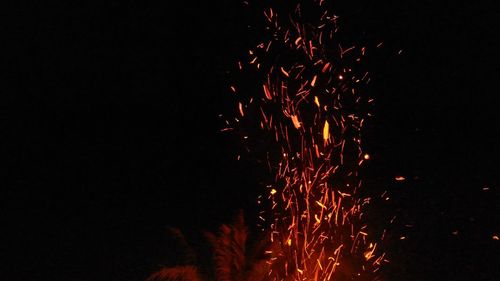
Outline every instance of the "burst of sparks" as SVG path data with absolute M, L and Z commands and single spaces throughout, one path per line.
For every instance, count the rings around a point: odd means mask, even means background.
M 311 14 L 317 15 L 315 19 L 304 19 L 302 10 L 304 5 L 298 4 L 291 13 L 283 15 L 272 8 L 264 10 L 264 16 L 267 23 L 268 38 L 249 51 L 245 66 L 239 63 L 239 70 L 251 70 L 260 75 L 260 94 L 246 96 L 231 85 L 230 91 L 239 95 L 238 109 L 240 117 L 257 123 L 266 136 L 270 136 L 273 144 L 268 149 L 267 163 L 274 175 L 274 181 L 269 186 L 271 205 L 270 216 L 271 240 L 274 244 L 269 275 L 272 280 L 280 281 L 285 279 L 302 280 L 332 280 L 343 275 L 350 278 L 376 272 L 386 259 L 379 251 L 362 219 L 364 207 L 370 198 L 360 198 L 357 193 L 361 183 L 358 172 L 363 162 L 370 159 L 370 155 L 362 151 L 361 132 L 366 118 L 371 115 L 363 107 L 374 101 L 362 91 L 369 80 L 368 72 L 361 71 L 361 61 L 368 47 L 343 46 L 337 36 L 338 29 L 337 16 L 329 12 L 322 1 L 309 0 L 307 4 L 313 7 Z M 275 147 L 275 157 L 269 157 Z M 405 177 L 395 177 L 398 182 Z M 250 105 L 257 110 L 250 111 Z

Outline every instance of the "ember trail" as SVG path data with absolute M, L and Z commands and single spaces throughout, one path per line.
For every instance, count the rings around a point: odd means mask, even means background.
M 369 73 L 363 70 L 364 57 L 368 52 L 380 46 L 357 46 L 345 40 L 340 27 L 341 19 L 331 12 L 324 1 L 310 0 L 279 8 L 267 8 L 262 12 L 266 27 L 261 42 L 248 51 L 248 56 L 238 64 L 240 82 L 229 87 L 237 99 L 238 117 L 227 121 L 228 130 L 238 132 L 250 153 L 260 153 L 274 178 L 268 185 L 267 194 L 259 198 L 270 207 L 262 215 L 263 224 L 270 230 L 269 238 L 273 245 L 269 250 L 269 280 L 375 280 L 377 271 L 385 260 L 377 248 L 376 238 L 371 236 L 363 218 L 364 205 L 369 203 L 370 198 L 359 198 L 358 191 L 362 184 L 358 170 L 369 157 L 362 149 L 362 133 L 364 122 L 370 116 L 369 109 L 373 101 L 364 91 L 370 80 Z

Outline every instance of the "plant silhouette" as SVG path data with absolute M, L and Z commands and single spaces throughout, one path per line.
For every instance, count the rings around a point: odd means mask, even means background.
M 245 224 L 243 212 L 241 210 L 232 223 L 221 225 L 216 233 L 206 232 L 204 234 L 208 245 L 207 249 L 210 253 L 210 257 L 203 259 L 203 252 L 195 250 L 193 246 L 189 243 L 183 233 L 178 228 L 171 229 L 172 234 L 184 252 L 182 257 L 183 265 L 162 268 L 148 277 L 147 281 L 260 281 L 265 280 L 268 275 L 269 269 L 269 257 L 266 251 L 269 247 L 268 239 L 257 239 L 253 244 L 249 240 L 249 233 L 248 228 Z

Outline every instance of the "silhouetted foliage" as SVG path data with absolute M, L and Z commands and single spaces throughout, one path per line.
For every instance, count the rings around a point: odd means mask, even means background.
M 258 239 L 255 243 L 251 244 L 248 239 L 249 232 L 244 220 L 243 212 L 240 212 L 232 224 L 220 226 L 217 233 L 205 232 L 204 234 L 207 241 L 211 255 L 211 261 L 200 260 L 201 254 L 193 248 L 179 229 L 171 229 L 172 234 L 184 251 L 183 261 L 184 265 L 162 268 L 148 277 L 147 281 L 260 281 L 265 279 L 269 271 L 268 257 L 265 250 L 269 247 L 267 239 Z

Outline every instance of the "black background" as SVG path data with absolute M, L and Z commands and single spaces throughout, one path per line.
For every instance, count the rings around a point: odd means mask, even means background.
M 259 32 L 246 27 L 261 24 L 263 18 L 254 6 L 246 8 L 237 1 L 190 1 L 183 3 L 148 4 L 137 1 L 114 1 L 92 4 L 85 1 L 68 1 L 62 3 L 33 1 L 2 8 L 2 45 L 9 47 L 2 55 L 1 133 L 2 189 L 1 198 L 2 233 L 0 275 L 1 280 L 142 280 L 159 265 L 173 259 L 166 226 L 178 226 L 190 232 L 214 228 L 232 217 L 239 208 L 246 208 L 251 224 L 256 210 L 255 201 L 262 187 L 259 167 L 236 159 L 239 144 L 218 132 L 221 127 L 217 115 L 234 109 L 228 98 L 227 70 L 233 70 L 236 61 L 259 39 Z M 498 42 L 500 9 L 484 1 L 350 1 L 334 5 L 348 28 L 364 31 L 367 42 L 384 41 L 385 50 L 371 64 L 372 79 L 371 90 L 376 100 L 375 115 L 365 135 L 366 146 L 372 157 L 367 188 L 387 189 L 392 199 L 379 211 L 397 215 L 396 224 L 390 227 L 394 241 L 388 244 L 390 280 L 499 280 L 499 242 L 491 236 L 500 235 L 498 121 L 499 46 Z M 394 181 L 396 174 L 408 178 L 403 184 Z

